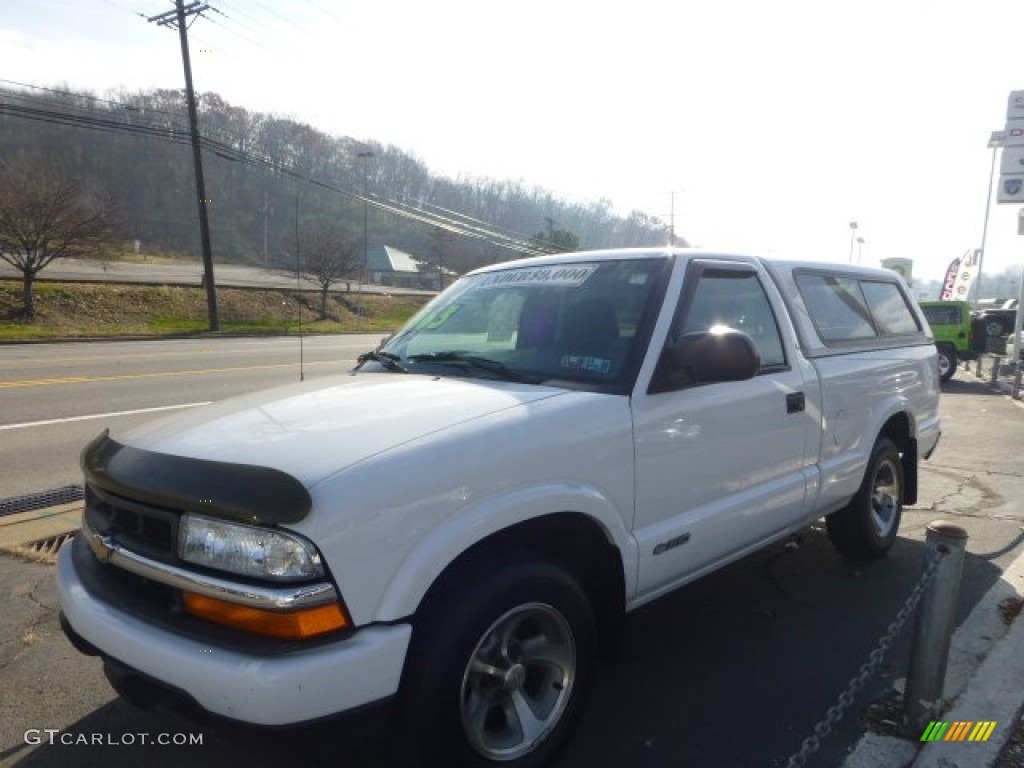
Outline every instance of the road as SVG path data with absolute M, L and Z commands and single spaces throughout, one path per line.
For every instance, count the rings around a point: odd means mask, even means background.
M 203 270 L 201 262 L 175 261 L 143 262 L 111 262 L 95 260 L 63 259 L 55 262 L 38 276 L 42 280 L 89 281 L 191 285 L 201 285 Z M 295 286 L 295 279 L 277 271 L 236 264 L 216 264 L 214 271 L 216 285 L 226 287 L 291 288 Z M 433 292 L 372 284 L 362 284 L 352 283 L 352 289 L 375 293 L 412 294 L 428 295 Z M 20 279 L 22 274 L 5 262 L 0 260 L 0 278 Z M 307 288 L 313 287 L 313 283 L 306 283 Z
M 0 496 L 0 500 L 82 482 L 77 461 L 82 447 L 108 425 L 126 428 L 182 408 L 299 380 L 300 343 L 297 337 L 277 337 L 14 345 L 0 345 Z M 306 336 L 301 345 L 306 379 L 345 372 L 353 366 L 357 355 L 377 345 L 379 335 Z
M 1024 481 L 1018 469 L 1024 449 L 1024 408 L 981 383 L 961 376 L 946 385 L 942 406 L 944 436 L 937 455 L 922 467 L 920 503 L 905 510 L 900 540 L 886 559 L 868 565 L 846 561 L 835 553 L 818 525 L 793 541 L 768 548 L 629 616 L 625 654 L 619 665 L 602 668 L 583 726 L 558 768 L 629 765 L 635 768 L 782 767 L 867 659 L 917 581 L 923 564 L 923 530 L 932 519 L 952 519 L 970 533 L 958 614 L 960 623 L 1022 549 Z M 393 768 L 399 765 L 388 733 L 342 731 L 315 733 L 224 733 L 165 714 L 138 712 L 113 696 L 97 661 L 72 651 L 57 627 L 52 566 L 0 559 L 0 764 L 28 768 L 119 768 L 144 764 L 158 768 L 276 768 L 290 764 Z M 889 691 L 906 670 L 910 631 L 905 629 L 882 665 L 807 765 L 823 768 L 839 766 L 863 730 L 857 719 L 866 706 Z M 156 379 L 170 404 L 208 396 L 197 390 L 210 373 Z M 143 745 L 141 735 L 179 734 L 202 738 L 202 744 L 171 746 Z M 360 349 L 359 339 L 338 337 L 338 347 L 326 357 Z M 248 365 L 279 359 L 255 344 Z M 44 729 L 56 729 L 74 743 L 47 743 Z M 211 368 L 239 362 L 225 346 Z M 73 400 L 76 385 L 55 385 L 67 393 L 57 403 Z M 94 382 L 99 391 L 115 382 Z

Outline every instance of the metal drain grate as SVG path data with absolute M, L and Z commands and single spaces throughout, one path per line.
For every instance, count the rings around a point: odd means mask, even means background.
M 84 492 L 81 486 L 71 485 L 52 490 L 0 500 L 0 517 L 8 515 L 80 501 L 84 499 Z
M 45 558 L 54 558 L 61 546 L 75 535 L 76 531 L 72 531 L 26 543 L 17 548 L 22 552 L 30 556 Z

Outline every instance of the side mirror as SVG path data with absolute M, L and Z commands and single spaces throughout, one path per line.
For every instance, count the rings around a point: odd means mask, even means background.
M 670 344 L 666 350 L 673 373 L 691 385 L 746 380 L 756 375 L 760 366 L 760 358 L 753 340 L 745 333 L 729 328 L 719 330 L 695 332 L 686 334 Z

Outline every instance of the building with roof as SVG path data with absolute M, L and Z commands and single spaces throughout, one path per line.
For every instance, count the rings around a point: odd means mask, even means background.
M 438 290 L 438 272 L 436 266 L 419 260 L 407 253 L 390 246 L 383 245 L 370 247 L 367 254 L 366 278 L 369 283 L 389 286 L 428 290 Z M 449 270 L 445 270 L 445 285 L 449 284 L 454 276 Z

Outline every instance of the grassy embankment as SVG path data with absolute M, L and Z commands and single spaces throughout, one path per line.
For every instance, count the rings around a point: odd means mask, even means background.
M 208 329 L 206 295 L 201 288 L 120 284 L 48 283 L 41 279 L 35 286 L 36 315 L 30 321 L 21 316 L 21 283 L 15 280 L 0 280 L 0 341 L 98 337 L 143 336 L 155 337 L 205 334 Z M 218 288 L 218 305 L 221 331 L 225 333 L 297 334 L 301 322 L 302 332 L 315 333 L 370 332 L 385 333 L 393 331 L 425 303 L 428 297 L 416 296 L 332 292 L 328 300 L 327 319 L 319 319 L 320 294 L 303 290 Z

